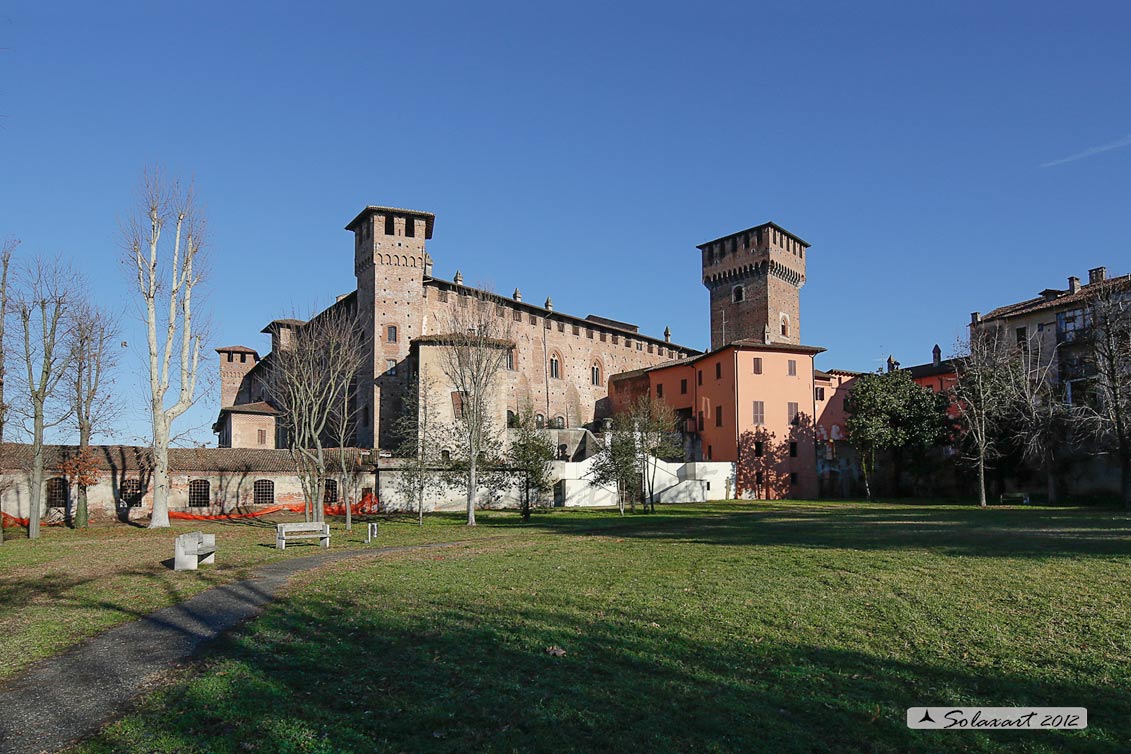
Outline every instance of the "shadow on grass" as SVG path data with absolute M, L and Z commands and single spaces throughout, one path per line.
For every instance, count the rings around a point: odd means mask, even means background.
M 727 642 L 688 636 L 644 622 L 583 620 L 552 610 L 441 607 L 424 615 L 393 613 L 338 597 L 277 605 L 245 634 L 221 641 L 208 653 L 206 674 L 157 694 L 123 722 L 104 731 L 83 750 L 96 752 L 173 751 L 462 752 L 466 751 L 815 752 L 880 752 L 939 751 L 1116 752 L 1130 737 L 1131 691 L 1124 685 L 1040 680 L 994 668 L 968 668 L 946 657 L 930 662 L 897 661 L 859 652 L 773 642 Z M 904 708 L 922 704 L 1088 706 L 1090 729 L 1076 732 L 940 732 L 907 730 Z M 566 656 L 554 657 L 544 650 L 552 645 L 566 648 Z
M 549 514 L 535 516 L 530 525 L 557 533 L 573 535 L 605 535 L 636 539 L 666 540 L 725 545 L 781 546 L 866 550 L 928 549 L 945 554 L 991 557 L 1024 557 L 1131 556 L 1131 517 L 1108 509 L 961 509 L 909 506 L 860 507 L 798 503 L 732 510 L 716 505 L 710 511 L 660 509 L 657 514 L 597 519 Z M 516 527 L 516 521 L 487 521 L 485 526 Z

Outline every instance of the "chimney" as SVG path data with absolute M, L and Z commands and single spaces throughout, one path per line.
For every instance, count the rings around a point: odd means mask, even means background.
M 670 327 L 665 327 L 664 336 L 666 344 L 671 342 L 671 332 Z
M 941 363 L 941 348 L 936 343 L 932 351 L 933 357 L 933 366 L 939 367 Z
M 454 277 L 454 283 L 457 285 L 463 285 L 463 277 L 461 271 L 457 270 Z
M 1071 275 L 1068 279 L 1068 283 L 1069 293 L 1072 294 L 1079 292 L 1080 288 L 1080 282 L 1079 278 Z
M 513 300 L 517 302 L 522 302 L 522 295 L 519 289 L 518 290 L 517 286 L 513 294 Z
M 1101 266 L 1096 268 L 1089 270 L 1089 284 L 1100 282 L 1106 280 L 1106 266 Z
M 970 317 L 971 321 L 971 326 L 977 326 L 981 321 L 981 317 L 980 312 L 972 312 Z
M 900 363 L 894 360 L 893 356 L 889 354 L 887 361 L 887 370 L 889 373 L 895 371 L 900 365 Z
M 544 308 L 549 311 L 553 312 L 553 305 L 552 298 L 548 296 L 545 302 Z

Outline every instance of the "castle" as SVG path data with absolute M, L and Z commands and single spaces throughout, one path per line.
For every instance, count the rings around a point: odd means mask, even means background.
M 432 347 L 428 338 L 440 335 L 450 309 L 483 297 L 483 292 L 465 285 L 458 271 L 452 281 L 435 278 L 427 244 L 434 232 L 434 213 L 369 205 L 345 226 L 354 234 L 355 291 L 340 297 L 331 307 L 344 307 L 361 322 L 366 342 L 365 378 L 359 382 L 355 442 L 358 447 L 390 448 L 397 442 L 392 430 L 402 398 Z M 609 394 L 614 375 L 637 373 L 701 356 L 699 351 L 673 343 L 668 329 L 661 338 L 642 334 L 637 326 L 594 315 L 579 317 L 555 311 L 549 299 L 541 306 L 525 301 L 517 288 L 510 297 L 491 296 L 497 316 L 506 318 L 513 346 L 501 384 L 500 412 L 516 413 L 529 406 L 546 427 L 590 428 L 617 408 L 617 396 Z M 804 284 L 807 243 L 774 223 L 766 223 L 701 244 L 702 278 L 710 297 L 712 351 L 737 341 L 782 347 L 800 345 L 799 288 Z M 215 427 L 221 447 L 270 448 L 286 446 L 264 380 L 272 358 L 245 346 L 220 347 L 221 411 Z M 271 353 L 286 347 L 289 337 L 306 323 L 291 318 L 270 322 L 262 331 L 271 336 Z

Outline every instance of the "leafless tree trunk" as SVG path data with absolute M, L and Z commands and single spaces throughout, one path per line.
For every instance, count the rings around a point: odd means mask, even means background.
M 68 378 L 72 396 L 72 411 L 78 433 L 80 458 L 88 453 L 92 434 L 100 430 L 117 414 L 110 390 L 112 386 L 111 373 L 117 360 L 111 343 L 118 334 L 117 323 L 111 314 L 88 302 L 80 302 L 76 305 L 71 332 L 71 368 Z M 74 525 L 84 529 L 88 523 L 87 486 L 81 482 L 77 485 L 77 500 L 74 510 Z
M 1009 371 L 1017 354 L 1006 344 L 1000 330 L 991 326 L 986 326 L 972 333 L 965 349 L 968 355 L 958 358 L 959 368 L 954 388 L 955 402 L 958 407 L 960 420 L 973 449 L 973 457 L 978 473 L 979 506 L 987 508 L 985 477 L 987 461 L 997 454 L 997 436 L 998 424 L 1007 413 L 1009 394 Z
M 196 389 L 203 336 L 193 318 L 193 291 L 202 278 L 197 266 L 197 259 L 203 247 L 204 223 L 195 206 L 192 188 L 183 188 L 178 182 L 166 187 L 156 169 L 145 173 L 138 207 L 125 228 L 127 263 L 135 269 L 137 290 L 144 303 L 147 334 L 150 409 L 152 425 L 153 481 L 153 507 L 149 528 L 168 527 L 169 470 L 168 457 L 172 425 L 197 400 Z M 176 401 L 166 406 L 171 379 L 170 368 L 174 350 L 178 352 Z M 168 224 L 173 226 L 171 259 L 162 264 L 162 234 Z
M 1055 386 L 1056 348 L 1046 355 L 1043 351 L 1040 337 L 1032 336 L 1024 348 L 1017 350 L 1008 371 L 1008 432 L 1026 460 L 1045 472 L 1049 504 L 1057 502 L 1055 462 L 1057 448 L 1067 441 L 1074 425 L 1078 423 L 1079 412 L 1067 403 L 1057 394 Z
M 11 239 L 4 242 L 0 250 L 0 443 L 4 442 L 4 430 L 7 419 L 8 406 L 5 401 L 6 351 L 4 347 L 5 341 L 5 327 L 9 303 L 8 274 L 12 255 L 20 241 Z M 0 542 L 3 536 L 2 526 L 0 526 Z
M 460 293 L 442 318 L 440 341 L 442 345 L 441 369 L 461 398 L 461 415 L 456 417 L 457 430 L 467 455 L 466 498 L 468 526 L 475 526 L 475 497 L 478 487 L 479 461 L 496 422 L 495 409 L 496 385 L 499 372 L 504 368 L 508 351 L 514 346 L 510 336 L 510 318 L 496 314 L 496 296 L 487 292 L 469 289 L 469 294 Z
M 353 454 L 347 453 L 347 446 L 352 445 L 354 440 L 357 414 L 356 405 L 356 372 L 349 380 L 337 400 L 337 406 L 331 415 L 330 422 L 337 447 L 337 456 L 342 483 L 340 499 L 345 508 L 346 531 L 352 531 L 352 512 L 350 504 L 351 483 L 356 466 L 356 460 Z
M 435 380 L 426 367 L 422 367 L 415 384 L 410 383 L 406 390 L 403 415 L 397 420 L 396 431 L 399 440 L 396 453 L 402 462 L 395 477 L 397 488 L 406 501 L 415 508 L 418 516 L 418 525 L 423 526 L 424 505 L 429 491 L 442 486 L 435 468 L 441 462 L 438 456 L 442 429 L 438 415 Z
M 24 372 L 22 376 L 27 402 L 25 407 L 32 431 L 32 456 L 29 503 L 29 538 L 36 539 L 39 535 L 44 476 L 44 430 L 66 420 L 70 412 L 62 408 L 49 418 L 49 404 L 56 395 L 56 390 L 70 364 L 71 352 L 66 346 L 72 313 L 72 292 L 75 288 L 74 275 L 57 260 L 34 259 L 25 268 L 14 305 L 15 312 L 21 325 L 23 338 L 21 357 Z
M 1114 452 L 1118 460 L 1121 478 L 1121 501 L 1125 509 L 1131 509 L 1131 291 L 1113 281 L 1090 302 L 1091 331 L 1088 343 L 1090 365 L 1094 374 L 1090 386 L 1092 394 L 1083 403 L 1083 407 L 1100 441 Z
M 350 386 L 357 377 L 364 353 L 362 334 L 353 312 L 332 307 L 296 330 L 287 346 L 272 354 L 268 378 L 272 401 L 280 412 L 279 418 L 288 432 L 290 450 L 304 490 L 307 520 L 322 520 L 324 490 L 328 461 L 325 442 L 333 438 L 334 417 L 348 397 Z

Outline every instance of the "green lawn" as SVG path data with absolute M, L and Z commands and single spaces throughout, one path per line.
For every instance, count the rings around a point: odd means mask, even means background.
M 211 649 L 197 666 L 178 672 L 166 688 L 81 748 L 80 752 L 462 752 L 462 751 L 770 752 L 1039 751 L 1125 752 L 1131 742 L 1131 520 L 1124 513 L 1080 509 L 991 509 L 989 511 L 940 506 L 784 503 L 663 508 L 657 516 L 554 512 L 536 517 L 536 526 L 504 539 L 487 539 L 452 549 L 347 561 L 306 575 L 294 583 L 287 599 Z M 1089 709 L 1089 729 L 1075 732 L 910 732 L 903 721 L 908 705 L 1083 706 Z M 498 514 L 487 518 L 475 534 L 516 534 L 515 518 Z
M 116 625 L 184 600 L 209 587 L 248 577 L 257 566 L 280 559 L 291 559 L 320 552 L 313 540 L 301 540 L 281 553 L 274 546 L 274 523 L 301 519 L 294 515 L 279 515 L 268 519 L 222 522 L 175 521 L 170 529 L 150 530 L 120 523 L 95 525 L 83 530 L 44 526 L 40 540 L 30 542 L 22 531 L 5 530 L 6 541 L 0 546 L 0 681 L 45 656 L 57 654 L 78 642 Z M 423 528 L 411 517 L 365 517 L 347 534 L 342 520 L 332 520 L 332 549 L 356 549 L 505 535 L 514 533 L 485 527 L 467 529 L 458 515 L 429 516 Z M 172 572 L 173 542 L 177 534 L 200 530 L 216 534 L 218 550 L 216 566 L 202 566 L 198 572 Z M 380 521 L 382 530 L 375 545 L 364 544 L 365 521 Z

